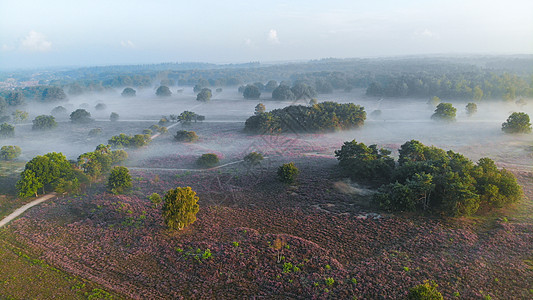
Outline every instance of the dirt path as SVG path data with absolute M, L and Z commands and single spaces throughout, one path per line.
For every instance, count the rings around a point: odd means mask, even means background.
M 12 213 L 0 221 L 0 228 L 7 224 L 14 219 L 23 213 L 28 209 L 43 202 L 52 198 L 56 196 L 56 193 L 49 193 L 30 202 L 17 209 Z

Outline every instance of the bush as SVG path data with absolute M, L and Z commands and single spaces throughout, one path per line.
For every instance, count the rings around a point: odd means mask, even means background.
M 506 133 L 528 133 L 532 131 L 529 115 L 525 113 L 521 112 L 514 112 L 508 117 L 507 121 L 502 124 L 502 131 Z
M 108 178 L 107 186 L 110 191 L 115 194 L 119 194 L 123 193 L 127 190 L 132 187 L 131 178 L 128 168 L 121 166 L 117 166 L 112 169 L 110 174 Z
M 179 188 L 172 189 L 166 192 L 163 201 L 162 213 L 163 219 L 168 228 L 181 230 L 196 221 L 196 215 L 199 210 L 199 206 L 197 203 L 199 199 L 194 191 L 189 187 L 177 187 Z
M 197 161 L 197 165 L 204 168 L 210 168 L 215 166 L 219 163 L 219 159 L 217 155 L 213 153 L 206 153 L 208 154 L 203 154 Z
M 20 156 L 21 152 L 21 148 L 18 146 L 2 146 L 0 150 L 0 160 L 9 161 L 13 160 L 19 156 Z
M 262 154 L 257 152 L 252 152 L 248 154 L 243 158 L 243 159 L 245 163 L 251 166 L 254 166 L 260 164 L 260 163 L 264 158 Z
M 198 140 L 198 138 L 197 134 L 193 131 L 179 130 L 181 131 L 177 131 L 176 135 L 174 137 L 176 141 L 183 142 L 194 142 Z
M 15 127 L 9 124 L 5 123 L 4 123 L 0 125 L 0 138 L 2 138 L 13 137 L 15 134 Z
M 119 115 L 117 113 L 113 112 L 110 115 L 110 120 L 111 122 L 115 122 L 118 121 L 119 117 Z
M 434 281 L 428 282 L 430 281 L 425 281 L 424 283 L 416 286 L 410 289 L 406 299 L 415 300 L 442 300 L 443 298 L 442 294 L 437 290 L 438 285 Z
M 57 122 L 56 122 L 54 117 L 50 115 L 39 115 L 41 116 L 37 116 L 32 122 L 33 123 L 32 127 L 32 130 L 49 130 L 54 128 L 57 127 Z
M 161 196 L 157 193 L 153 193 L 150 197 L 149 195 L 149 199 L 153 205 L 155 207 L 159 206 L 159 205 L 162 201 Z
M 290 184 L 294 183 L 299 173 L 298 169 L 293 162 L 292 162 L 281 165 L 278 169 L 277 172 L 278 178 L 281 182 L 285 183 Z

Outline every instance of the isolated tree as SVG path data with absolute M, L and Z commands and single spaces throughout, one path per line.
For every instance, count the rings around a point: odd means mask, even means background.
M 470 116 L 476 113 L 477 111 L 477 104 L 473 103 L 468 103 L 466 106 L 466 111 L 468 116 Z
M 49 130 L 57 127 L 57 122 L 56 122 L 54 117 L 50 115 L 41 115 L 37 117 L 32 121 L 33 125 L 32 126 L 32 130 Z
M 25 111 L 17 110 L 12 114 L 13 118 L 13 121 L 16 123 L 21 123 L 27 120 L 29 116 L 29 114 Z
M 243 159 L 245 163 L 251 166 L 259 165 L 264 158 L 262 154 L 257 152 L 252 152 L 248 154 L 247 154 Z
M 43 195 L 48 190 L 53 190 L 55 189 L 60 178 L 66 179 L 70 179 L 72 174 L 72 167 L 70 163 L 62 153 L 51 152 L 41 156 L 37 156 L 25 164 L 25 168 L 21 175 L 21 179 L 17 183 L 17 188 L 21 196 L 24 197 L 34 194 L 33 187 L 38 186 L 42 189 Z
M 255 85 L 248 84 L 245 88 L 243 92 L 243 97 L 246 99 L 259 99 L 259 98 L 261 94 L 260 89 Z
M 149 196 L 149 200 L 151 201 L 153 207 L 155 208 L 161 204 L 162 200 L 161 196 L 157 193 L 153 193 L 153 194 Z
M 278 87 L 273 90 L 272 95 L 272 99 L 277 100 L 291 100 L 295 99 L 294 93 L 292 92 L 290 87 L 289 86 L 280 84 Z
M 110 174 L 108 178 L 107 186 L 110 191 L 115 194 L 121 194 L 128 190 L 128 189 L 132 187 L 131 176 L 130 176 L 128 168 L 121 166 L 117 166 L 112 169 Z
M 76 110 L 70 114 L 70 119 L 72 123 L 82 124 L 83 123 L 88 123 L 92 121 L 90 113 L 84 109 L 78 109 Z
M 285 183 L 290 184 L 294 183 L 299 173 L 298 169 L 293 162 L 292 162 L 281 165 L 278 169 L 277 172 L 278 178 L 281 182 Z
M 95 109 L 99 111 L 104 110 L 107 108 L 107 105 L 103 103 L 98 103 L 95 107 Z
M 455 121 L 456 113 L 457 109 L 453 107 L 451 103 L 441 103 L 437 105 L 437 107 L 434 113 L 431 117 L 432 119 L 442 121 L 449 121 L 447 122 Z
M 128 87 L 124 89 L 121 94 L 124 97 L 135 97 L 136 95 L 136 90 L 135 90 L 132 88 Z
M 178 187 L 174 189 L 168 190 L 164 196 L 163 201 L 162 214 L 164 222 L 168 228 L 182 230 L 189 225 L 196 221 L 196 215 L 199 211 L 198 198 L 193 190 L 189 187 Z
M 529 115 L 523 112 L 514 112 L 508 117 L 507 121 L 502 124 L 502 131 L 506 133 L 528 133 L 532 131 Z
M 23 92 L 9 92 L 6 97 L 6 99 L 5 99 L 8 105 L 13 106 L 18 106 L 24 104 L 24 95 L 21 93 Z
M 177 132 L 174 138 L 175 138 L 176 141 L 189 143 L 194 142 L 198 140 L 198 138 L 197 134 L 193 131 L 179 130 L 181 131 L 177 131 Z
M 163 85 L 163 86 L 158 87 L 158 89 L 156 91 L 156 95 L 160 97 L 168 97 L 172 95 L 172 93 L 168 87 Z
M 199 121 L 203 121 L 205 118 L 206 117 L 202 116 L 190 111 L 184 111 L 178 116 L 177 117 L 177 121 L 181 122 L 182 123 L 189 123 L 193 121 L 195 122 Z
M 60 116 L 64 116 L 68 113 L 66 108 L 62 106 L 58 106 L 53 109 L 52 108 L 51 115 L 52 115 L 56 117 Z
M 211 97 L 212 97 L 212 93 L 210 89 L 208 88 L 203 88 L 197 96 L 196 100 L 198 101 L 202 101 L 206 102 L 210 101 Z
M 15 127 L 7 123 L 4 123 L 0 125 L 0 138 L 4 138 L 13 137 L 15 134 Z
M 44 89 L 41 96 L 41 100 L 44 102 L 50 102 L 63 101 L 67 99 L 67 97 L 63 89 L 59 87 L 49 87 Z
M 19 156 L 20 156 L 21 152 L 21 148 L 18 146 L 2 146 L 0 149 L 0 160 L 9 161 L 13 160 Z
M 210 168 L 215 166 L 219 163 L 219 159 L 217 155 L 213 153 L 206 153 L 208 154 L 204 154 L 198 158 L 197 163 L 198 166 L 205 168 Z
M 119 117 L 119 114 L 118 114 L 114 112 L 113 111 L 110 115 L 110 120 L 111 122 L 115 122 L 118 121 Z
M 266 110 L 266 108 L 264 104 L 260 103 L 255 106 L 255 115 L 258 115 L 265 112 Z

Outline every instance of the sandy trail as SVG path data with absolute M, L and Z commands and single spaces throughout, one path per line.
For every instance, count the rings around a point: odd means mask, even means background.
M 0 221 L 0 228 L 7 224 L 30 208 L 56 196 L 56 193 L 49 193 L 34 200 L 28 203 L 17 209 L 12 213 Z

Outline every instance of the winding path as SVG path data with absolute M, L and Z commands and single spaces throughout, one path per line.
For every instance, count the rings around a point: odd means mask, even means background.
M 7 224 L 14 219 L 23 213 L 28 209 L 43 202 L 52 198 L 56 196 L 56 193 L 49 193 L 34 200 L 28 203 L 17 209 L 12 213 L 0 221 L 0 228 Z

